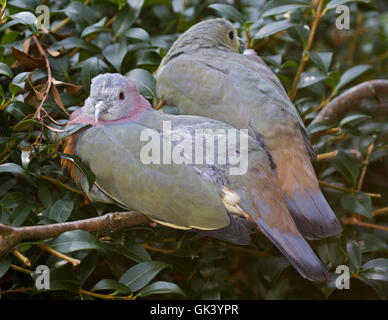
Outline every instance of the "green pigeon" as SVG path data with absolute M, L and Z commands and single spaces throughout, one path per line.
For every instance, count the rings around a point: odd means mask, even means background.
M 153 109 L 148 101 L 141 96 L 133 81 L 119 74 L 102 74 L 92 79 L 90 94 L 83 107 L 71 113 L 70 123 L 88 125 L 66 139 L 64 152 L 78 158 L 89 167 L 96 177 L 95 183 L 89 188 L 88 181 L 79 168 L 68 160 L 63 160 L 62 165 L 69 170 L 71 176 L 92 200 L 117 204 L 123 208 L 139 211 L 160 224 L 179 229 L 191 230 L 222 240 L 244 245 L 249 244 L 252 230 L 260 231 L 274 243 L 303 277 L 315 281 L 329 281 L 330 275 L 298 230 L 289 212 L 267 151 L 244 131 L 215 120 L 196 116 L 170 115 Z
M 311 144 L 304 125 L 295 107 L 288 97 L 278 78 L 262 60 L 250 50 L 245 54 L 239 53 L 239 43 L 236 30 L 230 22 L 224 19 L 211 19 L 199 23 L 190 28 L 178 38 L 162 61 L 157 71 L 157 95 L 164 103 L 176 106 L 181 114 L 199 115 L 225 122 L 237 128 L 246 128 L 264 149 L 268 150 L 276 170 L 289 209 L 302 235 L 309 239 L 318 239 L 338 235 L 342 232 L 342 227 L 320 190 L 318 181 L 310 159 L 316 159 L 316 155 Z

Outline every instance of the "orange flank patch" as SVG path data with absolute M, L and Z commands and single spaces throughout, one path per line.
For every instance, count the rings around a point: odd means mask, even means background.
M 67 159 L 61 159 L 61 165 L 63 169 L 67 170 L 71 178 L 77 183 L 78 183 L 76 172 L 76 167 L 73 162 Z M 74 154 L 75 145 L 77 140 L 77 134 L 74 134 L 66 138 L 64 146 L 64 153 L 72 155 Z
M 270 148 L 273 159 L 277 166 L 277 174 L 283 191 L 292 199 L 296 190 L 302 193 L 305 198 L 309 199 L 304 190 L 319 191 L 319 185 L 307 151 L 303 141 L 294 141 L 299 139 L 295 139 L 284 141 L 276 140 L 276 148 Z

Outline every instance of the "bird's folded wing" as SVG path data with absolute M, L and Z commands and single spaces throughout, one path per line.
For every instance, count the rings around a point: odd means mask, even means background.
M 146 128 L 135 123 L 99 126 L 88 129 L 79 136 L 74 152 L 87 164 L 97 177 L 96 182 L 100 188 L 110 197 L 130 208 L 141 212 L 153 219 L 166 225 L 184 229 L 193 228 L 207 230 L 217 229 L 227 226 L 230 221 L 220 198 L 218 187 L 200 177 L 190 166 L 171 164 L 143 164 L 140 158 L 141 149 L 147 143 L 140 141 L 140 133 Z

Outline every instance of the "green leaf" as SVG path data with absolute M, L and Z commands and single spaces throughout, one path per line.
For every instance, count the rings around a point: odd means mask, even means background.
M 135 82 L 138 88 L 140 93 L 147 98 L 152 98 L 156 97 L 156 81 L 154 77 L 147 70 L 138 68 L 139 69 L 134 69 L 129 72 L 124 76 L 128 76 L 127 77 Z
M 12 262 L 12 257 L 9 255 L 5 258 L 0 259 L 0 279 L 6 274 L 9 269 Z
M 90 25 L 93 23 L 94 13 L 93 9 L 87 6 L 81 2 L 75 1 L 73 1 L 62 11 L 74 22 L 79 25 Z
M 29 216 L 31 212 L 31 208 L 25 204 L 21 204 L 12 210 L 12 226 L 14 227 L 18 227 L 22 225 Z
M 49 217 L 59 223 L 66 222 L 70 216 L 72 212 L 74 204 L 72 201 L 68 201 L 60 199 L 60 200 L 56 201 L 52 207 L 50 209 L 49 213 Z
M 71 124 L 69 125 L 66 126 L 67 131 L 58 133 L 59 138 L 63 140 L 64 139 L 73 134 L 85 128 L 91 126 L 88 124 Z M 52 127 L 56 128 L 55 127 L 54 124 Z
M 96 237 L 89 233 L 85 231 L 81 230 L 72 230 L 74 231 L 69 231 L 62 234 L 53 240 L 47 243 L 52 248 L 63 253 L 73 252 L 75 251 L 84 250 L 101 249 L 104 247 L 100 243 L 96 238 Z
M 20 23 L 26 26 L 33 32 L 37 32 L 37 20 L 35 16 L 35 15 L 30 12 L 26 11 L 22 12 L 20 12 L 10 16 L 10 18 L 11 18 L 19 23 Z
M 108 66 L 101 60 L 95 57 L 91 57 L 83 62 L 82 67 L 81 75 L 81 79 L 82 85 L 85 91 L 89 93 L 90 89 L 90 87 L 91 79 L 98 74 L 108 69 Z
M 107 19 L 107 17 L 104 17 L 99 21 L 94 24 L 91 25 L 86 27 L 82 32 L 81 37 L 84 38 L 94 33 L 106 32 L 110 32 L 112 30 L 109 28 L 104 26 Z
M 366 234 L 361 234 L 359 243 L 360 244 L 360 248 L 363 253 L 370 252 L 374 252 L 381 251 L 388 252 L 388 244 L 387 244 L 376 236 L 376 235 L 366 233 Z
M 34 126 L 34 125 L 38 126 L 42 124 L 38 121 L 33 119 L 25 119 L 27 120 L 23 120 L 17 123 L 13 128 L 16 131 L 25 131 L 30 128 Z
M 367 279 L 373 280 L 384 281 L 388 281 L 388 259 L 384 258 L 379 258 L 368 261 L 361 268 L 360 276 Z
M 8 193 L 0 200 L 0 204 L 3 208 L 8 209 L 13 209 L 22 204 L 25 204 L 26 200 L 26 196 L 24 193 L 20 192 L 10 192 L 12 193 Z
M 208 6 L 210 7 L 208 8 L 214 9 L 221 17 L 229 19 L 233 21 L 238 22 L 242 24 L 246 21 L 245 20 L 241 13 L 235 8 L 233 6 L 225 4 L 212 4 Z
M 128 294 L 130 293 L 130 289 L 125 285 L 121 283 L 120 284 L 117 280 L 111 279 L 104 279 L 95 284 L 91 290 L 93 292 L 101 290 L 109 290 L 118 291 L 122 294 Z
M 136 262 L 140 263 L 146 261 L 150 261 L 152 260 L 149 254 L 148 253 L 140 244 L 136 243 L 125 242 L 125 244 L 123 245 L 116 243 L 111 243 L 105 242 L 103 245 L 111 250 L 121 254 L 126 257 Z
M 46 185 L 41 185 L 38 191 L 38 195 L 39 199 L 41 202 L 45 207 L 45 208 L 49 208 L 51 206 L 52 202 L 52 198 L 51 193 L 49 189 Z
M 0 166 L 0 173 L 6 173 L 21 174 L 25 174 L 25 170 L 20 166 L 14 163 L 6 163 L 1 165 Z
M 361 251 L 359 245 L 356 241 L 352 240 L 351 240 L 347 242 L 346 248 L 349 259 L 350 262 L 353 267 L 358 271 L 360 267 L 362 262 L 362 258 Z
M 328 71 L 332 60 L 333 54 L 332 52 L 320 52 L 306 51 L 308 55 L 310 58 L 319 69 L 324 72 L 327 73 Z
M 148 42 L 150 39 L 150 37 L 147 31 L 141 28 L 131 28 L 122 35 L 128 38 L 130 38 L 140 40 L 144 42 Z
M 342 127 L 346 124 L 360 120 L 362 120 L 366 119 L 371 118 L 370 116 L 363 114 L 354 114 L 347 116 L 343 119 L 342 119 L 340 123 L 340 127 Z
M 129 287 L 132 292 L 136 292 L 144 287 L 163 269 L 169 266 L 167 263 L 159 261 L 146 261 L 148 262 L 143 262 L 132 267 L 125 272 L 120 278 L 119 282 L 124 284 Z
M 175 284 L 170 282 L 161 281 L 157 281 L 149 285 L 141 290 L 138 294 L 138 296 L 143 297 L 154 294 L 163 294 L 174 293 L 182 295 L 185 295 L 181 288 Z
M 343 87 L 356 78 L 371 68 L 371 66 L 367 65 L 358 65 L 349 69 L 342 74 L 339 84 L 337 86 L 337 90 L 341 89 Z
M 344 194 L 341 198 L 341 204 L 343 208 L 349 212 L 354 212 L 358 214 L 362 215 L 366 217 L 372 217 L 372 204 L 370 196 L 364 193 L 352 193 L 348 194 Z
M 287 19 L 285 20 L 284 20 L 273 22 L 267 24 L 258 31 L 254 36 L 255 39 L 260 39 L 277 33 L 281 31 L 283 31 L 291 27 L 295 26 L 295 23 L 291 22 L 291 21 Z
M 141 8 L 144 2 L 143 0 L 137 1 L 130 1 L 129 5 L 127 5 L 121 10 L 116 14 L 115 19 L 113 23 L 113 29 L 116 35 L 120 36 L 125 34 L 125 33 L 133 24 L 136 20 L 140 13 Z
M 360 171 L 362 165 L 360 161 L 354 155 L 350 155 L 341 150 L 340 150 L 335 158 L 331 159 L 330 158 L 330 162 L 335 169 L 355 188 Z
M 121 66 L 122 62 L 128 51 L 128 46 L 124 43 L 116 43 L 106 47 L 103 51 L 103 54 L 109 63 L 111 63 L 118 73 L 121 71 Z
M 0 74 L 4 75 L 10 78 L 13 78 L 13 73 L 11 69 L 7 64 L 0 62 Z
M 17 93 L 22 90 L 24 90 L 25 82 L 25 80 L 30 73 L 31 72 L 23 72 L 18 74 L 13 78 L 13 79 L 10 85 L 9 86 L 9 91 L 11 92 L 12 96 L 13 99 Z
M 328 76 L 325 80 L 325 83 L 335 91 L 337 91 L 337 87 L 340 81 L 341 76 L 340 72 L 336 71 L 332 72 L 330 72 Z
M 281 14 L 303 8 L 308 8 L 309 6 L 308 4 L 304 3 L 297 3 L 295 4 L 289 4 L 277 6 L 273 8 L 268 9 L 263 11 L 262 17 L 268 17 L 268 16 Z
M 51 45 L 49 49 L 54 50 L 61 50 L 62 46 L 65 50 L 70 50 L 76 48 L 84 49 L 85 50 L 91 53 L 100 53 L 101 49 L 97 46 L 80 38 L 73 37 L 69 37 L 60 41 L 55 42 Z
M 326 123 L 315 123 L 311 124 L 306 128 L 308 135 L 311 135 L 315 133 L 324 131 L 329 129 L 333 126 Z
M 96 177 L 94 173 L 90 170 L 89 166 L 83 163 L 82 160 L 75 155 L 72 155 L 58 152 L 61 158 L 69 160 L 75 164 L 80 171 L 84 174 L 87 179 L 89 187 L 89 191 L 92 188 L 96 180 Z
M 298 88 L 304 88 L 310 86 L 323 80 L 326 79 L 326 75 L 320 72 L 302 72 L 300 79 L 298 83 Z
M 331 0 L 326 6 L 324 10 L 326 11 L 327 10 L 333 9 L 340 5 L 347 4 L 345 3 L 357 2 L 368 3 L 372 1 L 370 0 Z

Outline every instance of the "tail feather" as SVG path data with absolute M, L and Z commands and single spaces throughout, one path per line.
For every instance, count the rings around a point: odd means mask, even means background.
M 305 278 L 312 281 L 323 282 L 331 281 L 331 277 L 327 270 L 308 244 L 301 235 L 294 235 L 290 233 L 286 233 L 280 232 L 276 227 L 270 228 L 261 220 L 256 220 L 261 230 L 277 247 L 288 259 L 300 274 Z
M 314 240 L 339 235 L 342 231 L 342 226 L 327 202 L 320 190 L 309 190 L 305 189 L 302 193 L 295 187 L 293 197 L 286 195 L 286 201 L 289 209 L 298 228 L 302 235 L 308 239 Z
M 277 172 L 279 179 L 288 207 L 297 226 L 302 235 L 309 239 L 320 239 L 340 234 L 342 230 L 340 223 L 321 192 L 319 186 L 315 173 L 307 154 L 303 149 L 304 145 L 292 143 L 293 149 L 283 145 L 277 150 L 273 152 L 274 160 L 277 166 Z

